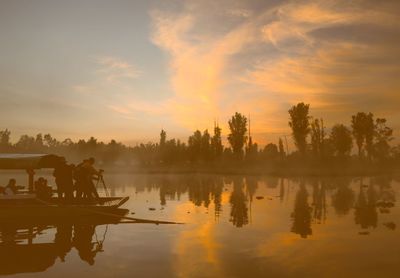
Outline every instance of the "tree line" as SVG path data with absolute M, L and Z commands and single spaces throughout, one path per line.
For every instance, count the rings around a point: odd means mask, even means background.
M 392 146 L 393 134 L 393 129 L 387 125 L 387 120 L 383 118 L 374 118 L 373 113 L 358 112 L 350 118 L 349 126 L 340 123 L 333 126 L 328 130 L 324 125 L 323 119 L 310 117 L 310 104 L 298 103 L 289 110 L 289 125 L 296 150 L 289 153 L 281 138 L 275 143 L 270 143 L 262 148 L 253 140 L 250 131 L 249 119 L 238 111 L 228 120 L 229 132 L 227 136 L 228 147 L 222 143 L 222 130 L 216 122 L 211 134 L 207 129 L 203 131 L 196 130 L 188 138 L 186 142 L 173 138 L 169 139 L 165 130 L 161 130 L 159 141 L 155 143 L 151 142 L 128 146 L 114 140 L 107 143 L 102 142 L 93 137 L 86 140 L 81 139 L 75 142 L 70 139 L 59 141 L 49 134 L 23 135 L 13 144 L 10 139 L 11 133 L 8 129 L 0 130 L 0 153 L 52 153 L 62 155 L 69 159 L 76 160 L 92 156 L 97 158 L 103 164 L 127 165 L 138 164 L 146 167 L 165 165 L 211 165 L 226 163 L 244 164 L 281 163 L 289 161 L 325 161 L 353 159 L 374 162 L 400 160 L 400 146 Z

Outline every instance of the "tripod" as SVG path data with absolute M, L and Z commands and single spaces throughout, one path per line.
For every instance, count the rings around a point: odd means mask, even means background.
M 106 196 L 109 197 L 109 193 L 103 177 L 103 175 L 99 175 L 97 181 L 96 187 L 98 187 L 99 183 L 101 183 L 102 184 L 104 189 L 106 193 Z

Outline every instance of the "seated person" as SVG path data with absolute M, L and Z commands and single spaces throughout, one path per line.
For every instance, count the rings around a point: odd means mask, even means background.
M 16 180 L 12 178 L 13 179 L 10 179 L 7 185 L 4 189 L 4 194 L 7 195 L 14 195 L 18 193 L 18 191 L 19 187 L 16 184 Z
M 52 188 L 47 184 L 47 180 L 42 177 L 41 177 L 35 182 L 35 186 L 37 197 L 40 199 L 50 199 L 52 196 Z
M 0 186 L 0 195 L 4 195 L 5 193 L 5 188 L 2 186 Z

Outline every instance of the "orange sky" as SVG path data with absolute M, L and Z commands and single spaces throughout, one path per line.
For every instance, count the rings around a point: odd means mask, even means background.
M 299 101 L 310 103 L 312 116 L 324 118 L 328 127 L 338 122 L 349 123 L 352 114 L 359 111 L 370 111 L 380 117 L 388 117 L 390 125 L 396 129 L 400 127 L 399 96 L 400 52 L 400 2 L 363 0 L 273 1 L 160 1 L 96 1 L 59 3 L 43 0 L 34 3 L 15 1 L 1 1 L 0 18 L 0 30 L 5 40 L 0 46 L 0 98 L 1 128 L 11 128 L 15 139 L 22 133 L 50 132 L 59 138 L 87 138 L 92 135 L 103 140 L 115 139 L 132 143 L 139 141 L 157 140 L 160 128 L 166 129 L 169 137 L 185 138 L 195 129 L 212 129 L 214 119 L 218 119 L 226 136 L 228 118 L 236 111 L 251 115 L 253 135 L 260 143 L 275 142 L 280 135 L 289 133 L 287 109 Z

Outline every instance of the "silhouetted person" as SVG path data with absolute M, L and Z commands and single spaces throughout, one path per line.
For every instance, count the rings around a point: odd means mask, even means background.
M 85 182 L 86 176 L 84 166 L 87 161 L 86 159 L 85 159 L 75 167 L 74 171 L 73 176 L 75 180 L 76 197 L 78 198 L 89 197 L 84 195 L 87 191 L 87 188 L 86 190 L 87 185 L 86 180 Z
M 35 183 L 36 194 L 39 199 L 46 200 L 50 199 L 52 196 L 52 188 L 47 184 L 47 180 L 42 177 L 40 177 Z
M 99 199 L 99 195 L 94 184 L 93 179 L 100 179 L 103 171 L 99 171 L 94 168 L 95 159 L 93 158 L 89 158 L 83 166 L 84 170 L 85 177 L 85 181 L 87 184 L 86 188 L 87 190 L 87 194 L 89 198 L 96 197 L 94 198 Z
M 55 181 L 57 186 L 57 190 L 58 196 L 61 200 L 63 197 L 66 201 L 71 202 L 73 199 L 73 170 L 74 166 L 72 165 L 68 165 L 65 160 L 66 159 L 62 159 L 54 170 L 53 175 L 55 177 Z
M 13 179 L 10 179 L 7 185 L 4 190 L 4 194 L 7 195 L 14 195 L 18 193 L 18 188 L 16 184 L 16 180 L 12 178 Z

